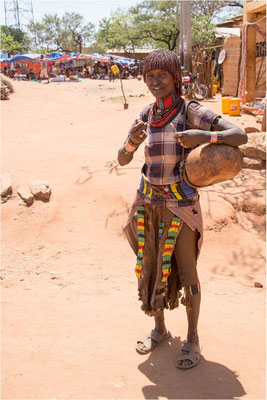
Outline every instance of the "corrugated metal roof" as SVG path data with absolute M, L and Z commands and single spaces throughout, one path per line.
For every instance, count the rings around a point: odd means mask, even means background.
M 217 27 L 215 30 L 215 36 L 218 37 L 225 37 L 236 36 L 240 36 L 240 28 L 233 28 L 221 27 Z

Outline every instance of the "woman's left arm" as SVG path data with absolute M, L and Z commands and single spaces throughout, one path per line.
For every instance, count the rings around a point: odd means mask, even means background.
M 181 145 L 187 148 L 193 147 L 199 145 L 206 143 L 222 143 L 234 146 L 239 146 L 243 144 L 247 143 L 247 136 L 245 132 L 241 129 L 230 122 L 222 118 L 217 118 L 216 122 L 211 131 L 205 131 L 197 129 L 192 129 L 181 132 L 175 134 L 175 137 Z

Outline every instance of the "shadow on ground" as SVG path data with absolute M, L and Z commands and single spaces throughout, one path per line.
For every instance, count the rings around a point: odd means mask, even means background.
M 143 394 L 145 399 L 157 399 L 161 398 L 174 399 L 232 399 L 243 396 L 247 393 L 239 381 L 237 373 L 218 363 L 207 361 L 202 355 L 199 365 L 192 369 L 182 370 L 176 368 L 175 363 L 177 357 L 181 349 L 182 343 L 179 337 L 171 338 L 167 342 L 163 343 L 160 347 L 154 350 L 146 361 L 139 365 L 139 370 L 154 384 L 142 387 Z

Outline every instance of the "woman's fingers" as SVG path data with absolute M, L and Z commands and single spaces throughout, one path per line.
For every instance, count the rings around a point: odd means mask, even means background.
M 183 136 L 183 135 L 180 131 L 178 134 L 177 132 L 174 136 L 175 139 L 182 138 Z
M 141 132 L 146 129 L 147 125 L 147 123 L 145 123 L 142 121 L 143 122 L 138 122 L 132 129 L 132 133 L 134 133 L 138 131 L 142 131 Z
M 188 146 L 186 146 L 184 142 L 185 141 L 185 137 L 184 139 L 183 134 L 179 133 L 175 135 L 175 139 L 177 139 L 177 142 L 182 146 L 186 148 L 188 148 Z

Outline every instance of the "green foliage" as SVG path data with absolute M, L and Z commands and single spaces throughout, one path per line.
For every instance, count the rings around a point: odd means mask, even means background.
M 175 51 L 180 31 L 180 13 L 178 1 L 170 0 L 144 0 L 127 11 L 129 12 L 123 12 L 119 9 L 111 14 L 111 18 L 105 18 L 100 21 L 100 27 L 97 36 L 97 40 L 104 48 L 122 48 L 125 50 L 133 49 L 138 46 L 167 48 Z M 239 1 L 203 0 L 192 0 L 191 6 L 192 12 L 192 31 L 193 43 L 201 44 L 205 46 L 209 46 L 215 43 L 215 26 L 212 21 L 219 18 L 223 9 L 236 8 L 241 9 L 242 5 Z
M 171 50 L 175 49 L 180 30 L 180 19 L 178 13 L 176 1 L 162 0 L 163 1 L 145 0 L 136 6 L 129 9 L 129 11 L 133 16 L 133 21 L 135 28 L 136 37 L 148 46 L 153 47 L 158 47 L 167 48 Z
M 102 54 L 106 53 L 107 49 L 107 47 L 103 47 L 101 43 L 97 42 L 95 42 L 90 45 L 91 46 L 85 47 L 83 47 L 83 53 L 87 54 L 96 53 Z
M 203 16 L 199 16 L 196 18 L 192 19 L 192 41 L 193 45 L 199 44 L 205 47 L 208 47 L 214 45 L 216 41 L 215 33 L 215 29 L 216 27 L 211 21 L 211 16 L 209 15 L 205 15 Z
M 109 19 L 105 18 L 100 21 L 100 25 L 99 30 L 97 36 L 97 41 L 102 48 L 123 48 L 126 53 L 133 51 L 136 46 L 140 46 L 143 42 L 137 36 L 133 18 L 131 14 L 125 13 L 118 8 L 117 11 L 113 12 Z
M 19 52 L 23 52 L 23 46 L 19 43 L 14 40 L 11 36 L 8 36 L 4 33 L 3 33 L 1 29 L 1 48 L 5 50 L 7 52 L 11 54 L 15 54 Z
M 29 38 L 26 32 L 19 29 L 2 25 L 1 28 L 1 33 L 3 33 L 7 36 L 11 36 L 15 42 L 21 44 L 24 50 L 28 50 L 27 49 L 29 45 Z
M 65 13 L 62 18 L 58 17 L 57 15 L 47 14 L 42 18 L 41 22 L 33 23 L 32 21 L 28 26 L 29 30 L 36 49 L 41 49 L 45 51 L 56 50 L 67 52 L 77 51 L 82 52 L 83 47 L 89 44 L 94 37 L 94 25 L 90 23 L 85 22 L 84 17 L 83 17 L 76 13 L 72 12 L 73 13 Z
M 127 52 L 133 52 L 137 46 L 144 46 L 148 47 L 157 46 L 168 48 L 172 50 L 175 48 L 177 38 L 179 34 L 179 23 L 176 6 L 176 2 L 172 1 L 156 1 L 146 0 L 134 7 L 130 8 L 128 12 L 123 12 L 119 9 L 111 14 L 111 18 L 105 18 L 100 21 L 100 27 L 97 36 L 98 40 L 104 47 L 111 48 L 122 48 Z
M 237 8 L 239 12 L 241 11 L 242 12 L 243 5 L 241 1 L 237 1 L 233 0 L 234 1 L 224 0 L 192 0 L 191 4 L 192 14 L 193 18 L 197 18 L 199 16 L 208 16 L 212 19 L 219 19 L 221 14 L 223 10 L 227 8 L 227 10 L 235 8 L 236 10 Z
M 11 54 L 14 54 L 18 52 L 28 51 L 29 47 L 29 39 L 26 32 L 22 31 L 22 30 L 2 25 L 1 28 L 0 32 L 1 36 L 1 48 L 4 49 Z
M 133 53 L 136 47 L 144 47 L 153 48 L 157 47 L 166 48 L 175 51 L 180 32 L 180 17 L 179 2 L 174 0 L 144 0 L 127 11 L 123 11 L 119 8 L 112 12 L 109 18 L 103 18 L 100 22 L 98 31 L 95 36 L 94 25 L 85 21 L 84 17 L 74 12 L 64 14 L 62 18 L 55 14 L 45 14 L 41 21 L 32 22 L 27 26 L 31 37 L 31 50 L 43 53 L 56 50 L 66 52 L 77 51 L 81 52 L 85 49 L 92 49 L 92 51 L 102 52 L 109 48 L 123 48 L 126 53 Z M 225 11 L 242 10 L 242 1 L 208 0 L 191 0 L 192 14 L 192 34 L 193 42 L 207 46 L 214 44 L 215 37 L 214 32 L 215 26 L 211 23 L 225 16 Z M 5 27 L 3 31 L 1 27 L 2 47 L 11 52 L 25 51 L 29 49 L 29 39 L 26 33 L 13 28 Z

